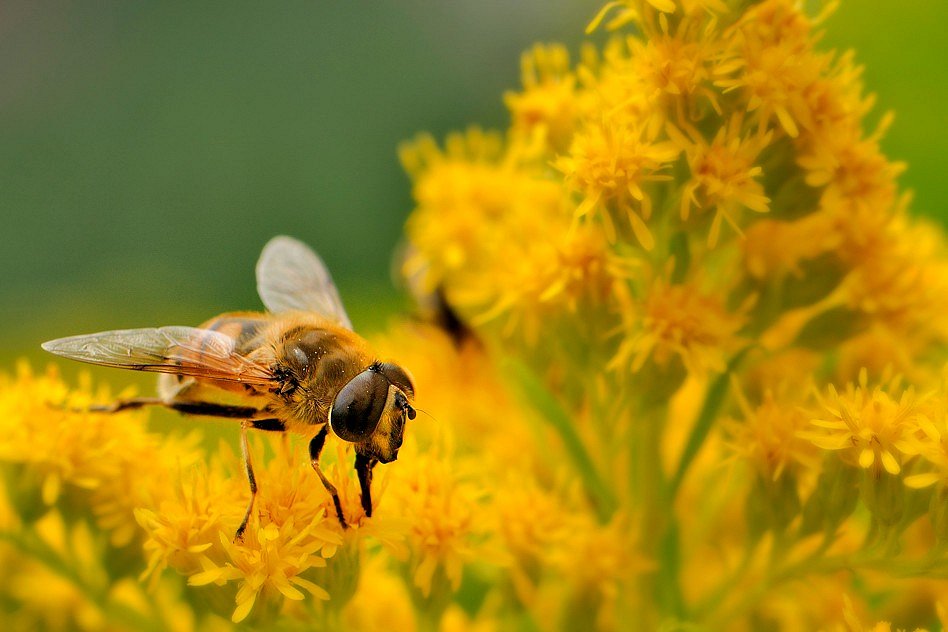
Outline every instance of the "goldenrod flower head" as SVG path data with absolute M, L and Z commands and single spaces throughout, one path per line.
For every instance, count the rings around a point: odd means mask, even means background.
M 427 138 L 403 149 L 404 160 L 429 165 L 416 184 L 415 195 L 421 205 L 408 227 L 414 250 L 404 265 L 408 275 L 420 275 L 422 292 L 443 288 L 449 300 L 471 318 L 483 323 L 502 317 L 503 332 L 516 332 L 532 342 L 543 320 L 566 310 L 575 310 L 578 304 L 600 302 L 612 287 L 613 279 L 631 264 L 610 252 L 602 233 L 585 225 L 572 228 L 568 200 L 561 189 L 543 176 L 542 164 L 521 163 L 536 151 L 519 140 L 512 140 L 504 155 L 478 151 L 484 137 L 472 131 L 467 136 L 450 139 L 444 152 L 430 145 Z M 479 155 L 475 163 L 463 157 L 473 153 Z
M 289 600 L 300 601 L 306 598 L 304 590 L 314 598 L 327 600 L 332 597 L 325 589 L 303 576 L 307 570 L 324 566 L 326 562 L 320 554 L 325 544 L 336 544 L 336 536 L 317 519 L 304 526 L 290 519 L 281 525 L 271 522 L 243 541 L 232 542 L 228 536 L 221 534 L 220 540 L 229 561 L 222 565 L 208 564 L 203 572 L 191 576 L 189 584 L 195 586 L 211 584 L 221 585 L 229 581 L 237 581 L 236 606 L 231 617 L 234 622 L 239 622 L 246 618 L 260 597 L 275 598 L 279 595 Z
M 728 311 L 717 296 L 703 292 L 693 284 L 671 284 L 657 279 L 650 288 L 640 315 L 636 314 L 628 317 L 626 333 L 611 364 L 615 368 L 629 366 L 633 372 L 641 370 L 649 358 L 659 367 L 667 367 L 673 359 L 679 360 L 689 372 L 700 375 L 724 371 L 726 355 L 740 344 L 737 334 L 744 322 L 743 314 Z
M 568 511 L 564 506 L 564 497 L 538 488 L 526 471 L 508 473 L 506 480 L 501 482 L 492 499 L 492 509 L 497 523 L 496 528 L 508 550 L 527 566 L 545 557 L 551 546 L 569 535 Z
M 879 322 L 893 330 L 909 332 L 907 342 L 918 341 L 927 343 L 948 341 L 948 327 L 940 316 L 944 313 L 948 283 L 948 263 L 943 255 L 946 251 L 943 236 L 930 225 L 922 222 L 908 223 L 904 216 L 894 216 L 859 256 L 842 287 L 846 302 L 856 309 L 875 318 Z
M 479 540 L 483 538 L 484 528 L 479 517 L 479 493 L 473 485 L 462 478 L 453 466 L 442 457 L 419 453 L 403 459 L 391 474 L 389 499 L 378 511 L 380 517 L 387 519 L 392 516 L 403 519 L 409 526 L 407 541 L 409 549 L 409 573 L 413 584 L 425 598 L 431 595 L 436 571 L 440 571 L 452 590 L 456 591 L 460 585 L 463 566 L 476 558 Z
M 65 522 L 59 512 L 52 510 L 34 524 L 38 547 L 45 549 L 49 555 L 68 561 L 82 574 L 78 577 L 65 576 L 41 561 L 24 556 L 5 569 L 10 581 L 9 595 L 18 603 L 20 610 L 16 618 L 22 630 L 29 627 L 65 630 L 73 623 L 83 629 L 99 629 L 105 625 L 104 610 L 91 595 L 108 589 L 109 576 L 102 562 L 103 543 L 84 522 L 72 527 Z
M 195 448 L 195 438 L 171 438 L 159 449 L 159 438 L 145 430 L 145 417 L 139 412 L 125 412 L 113 415 L 82 412 L 94 402 L 109 399 L 108 391 L 103 389 L 94 395 L 88 378 L 84 377 L 78 389 L 69 390 L 52 367 L 43 375 L 36 375 L 26 364 L 21 364 L 16 377 L 0 376 L 0 461 L 15 464 L 19 467 L 21 493 L 31 493 L 22 489 L 23 482 L 36 481 L 35 495 L 46 507 L 54 504 L 66 493 L 69 502 L 81 501 L 90 505 L 101 527 L 110 531 L 113 543 L 120 546 L 130 543 L 138 531 L 134 516 L 134 509 L 150 504 L 157 489 L 167 481 L 172 462 L 183 468 L 196 461 L 199 455 Z
M 650 251 L 654 246 L 654 239 L 646 224 L 652 213 L 651 200 L 642 188 L 649 182 L 669 179 L 660 172 L 667 169 L 680 152 L 680 148 L 667 141 L 654 141 L 646 136 L 646 128 L 641 125 L 620 122 L 614 123 L 604 121 L 592 124 L 576 133 L 568 153 L 557 160 L 554 166 L 564 174 L 565 182 L 581 194 L 582 200 L 574 213 L 580 218 L 604 206 L 606 213 L 612 212 L 627 220 L 643 248 Z
M 165 568 L 170 566 L 182 574 L 189 575 L 201 572 L 210 556 L 222 557 L 224 553 L 219 534 L 232 526 L 225 523 L 221 512 L 228 502 L 236 503 L 244 490 L 236 485 L 236 481 L 225 480 L 217 471 L 209 472 L 207 467 L 200 467 L 180 473 L 173 486 L 172 494 L 165 498 L 153 509 L 141 508 L 136 511 L 136 518 L 148 536 L 144 544 L 144 550 L 148 557 L 148 566 L 142 576 L 155 582 Z
M 621 586 L 654 569 L 654 563 L 649 556 L 638 551 L 636 535 L 627 522 L 619 515 L 608 524 L 600 525 L 588 515 L 578 514 L 569 523 L 569 534 L 564 546 L 551 549 L 548 555 L 550 563 L 567 582 L 568 590 L 564 598 L 566 607 L 561 627 L 572 628 L 592 620 L 598 629 L 619 629 L 620 622 L 616 618 L 616 606 L 621 594 Z
M 637 38 L 629 38 L 628 42 L 631 60 L 631 68 L 651 89 L 650 98 L 691 99 L 700 95 L 717 106 L 715 94 L 706 84 L 710 82 L 710 54 L 705 41 L 693 37 L 683 32 L 690 23 L 684 22 L 678 28 L 679 34 L 664 33 L 644 41 Z
M 709 247 L 714 247 L 718 242 L 722 220 L 726 220 L 737 232 L 742 232 L 733 214 L 742 207 L 761 213 L 769 211 L 769 199 L 763 194 L 763 187 L 757 180 L 763 170 L 754 164 L 758 154 L 770 141 L 769 135 L 755 135 L 749 138 L 741 138 L 742 116 L 736 113 L 725 126 L 718 130 L 712 141 L 708 142 L 693 128 L 685 128 L 692 138 L 686 138 L 684 134 L 670 125 L 668 132 L 685 151 L 692 176 L 682 190 L 681 219 L 687 221 L 692 206 L 713 211 L 714 215 L 708 238 Z
M 393 572 L 387 569 L 384 558 L 371 558 L 360 570 L 357 590 L 343 612 L 344 629 L 357 630 L 361 632 L 389 632 L 396 630 L 409 632 L 416 629 L 416 617 L 407 588 L 402 580 Z
M 505 104 L 511 113 L 513 130 L 525 136 L 530 136 L 539 128 L 546 137 L 552 148 L 559 150 L 568 146 L 579 112 L 583 108 L 577 93 L 577 79 L 571 68 L 569 53 L 562 45 L 538 45 L 522 55 L 521 62 L 522 92 L 508 92 L 504 97 Z
M 864 212 L 868 209 L 884 213 L 898 199 L 894 180 L 905 168 L 903 164 L 889 162 L 881 152 L 878 143 L 887 125 L 885 120 L 873 135 L 863 138 L 860 130 L 851 123 L 811 137 L 797 159 L 798 164 L 806 170 L 806 182 L 813 187 L 822 187 L 821 204 L 826 209 L 835 210 L 841 222 L 846 222 L 845 214 Z
M 918 455 L 920 462 L 911 474 L 906 475 L 904 479 L 905 484 L 913 488 L 924 488 L 938 483 L 940 487 L 948 487 L 948 393 L 945 389 L 944 377 L 938 391 L 922 402 L 914 419 L 916 431 L 908 437 L 907 455 Z
M 821 430 L 804 433 L 807 438 L 822 449 L 842 451 L 843 458 L 866 469 L 883 470 L 895 476 L 901 472 L 903 457 L 912 448 L 909 438 L 914 429 L 918 400 L 912 387 L 902 388 L 897 377 L 884 386 L 880 385 L 869 388 L 867 371 L 861 371 L 858 384 L 849 383 L 841 394 L 830 384 L 825 396 L 816 393 L 821 409 L 811 423 Z
M 640 43 L 632 38 L 613 38 L 608 41 L 601 51 L 590 46 L 583 49 L 582 59 L 576 70 L 583 89 L 580 94 L 587 99 L 582 117 L 577 120 L 577 131 L 584 125 L 600 124 L 609 126 L 622 125 L 633 125 L 643 128 L 646 139 L 653 140 L 661 134 L 662 126 L 667 118 L 664 106 L 671 101 L 655 94 L 655 89 L 641 73 L 642 69 L 635 58 L 631 54 L 631 50 Z
M 759 280 L 782 280 L 786 277 L 802 278 L 805 274 L 805 266 L 825 253 L 834 251 L 843 240 L 834 226 L 833 218 L 827 215 L 814 213 L 793 221 L 780 221 L 765 219 L 756 222 L 746 229 L 746 239 L 742 245 L 744 253 L 744 264 L 750 276 Z M 779 243 L 780 248 L 773 246 Z
M 730 435 L 729 447 L 741 456 L 751 462 L 760 475 L 768 480 L 775 481 L 787 470 L 815 471 L 818 461 L 816 447 L 799 434 L 809 428 L 809 420 L 800 408 L 791 401 L 778 401 L 771 389 L 766 390 L 762 401 L 754 407 L 739 389 L 735 386 L 735 393 L 743 418 L 728 424 Z
M 811 48 L 810 21 L 791 0 L 766 0 L 747 10 L 725 35 L 726 49 L 715 71 L 719 78 L 716 83 L 727 91 L 740 89 L 746 102 L 748 111 L 755 112 L 761 131 L 776 123 L 789 137 L 798 137 L 801 126 L 808 129 L 812 126 L 806 93 L 826 69 L 826 58 L 812 53 Z
M 343 542 L 339 525 L 333 514 L 327 518 L 327 507 L 330 501 L 322 488 L 314 483 L 312 471 L 308 463 L 301 463 L 281 448 L 280 458 L 269 460 L 264 468 L 256 466 L 256 475 L 260 485 L 252 518 L 242 539 L 233 542 L 233 534 L 246 508 L 248 497 L 244 481 L 237 478 L 224 478 L 220 465 L 183 472 L 172 496 L 154 510 L 141 510 L 137 516 L 148 537 L 144 549 L 150 552 L 148 574 L 157 573 L 169 565 L 188 577 L 191 586 L 223 586 L 229 582 L 236 582 L 236 606 L 230 618 L 237 623 L 247 617 L 260 598 L 278 608 L 284 599 L 302 601 L 308 593 L 317 599 L 330 599 L 329 592 L 309 579 L 311 569 L 322 568 Z M 229 469 L 240 472 L 239 465 L 234 458 Z

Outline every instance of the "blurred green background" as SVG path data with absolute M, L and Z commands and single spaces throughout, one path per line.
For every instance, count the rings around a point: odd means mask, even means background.
M 577 51 L 584 27 L 601 3 L 557 0 L 481 1 L 156 3 L 118 1 L 8 0 L 0 8 L 0 234 L 0 369 L 19 357 L 44 358 L 37 345 L 45 339 L 106 329 L 199 322 L 221 310 L 258 308 L 252 269 L 261 246 L 273 234 L 288 233 L 311 243 L 326 259 L 359 330 L 379 328 L 401 305 L 390 279 L 390 259 L 410 207 L 409 186 L 396 159 L 396 144 L 425 129 L 439 135 L 472 124 L 504 126 L 503 91 L 519 86 L 519 53 L 537 41 L 562 41 Z M 898 117 L 884 144 L 890 156 L 910 163 L 902 184 L 916 191 L 916 211 L 948 219 L 943 202 L 948 196 L 941 158 L 948 153 L 945 99 L 948 94 L 948 3 L 932 0 L 911 2 L 850 0 L 831 18 L 823 47 L 856 48 L 869 89 L 879 95 L 876 113 L 893 108 Z

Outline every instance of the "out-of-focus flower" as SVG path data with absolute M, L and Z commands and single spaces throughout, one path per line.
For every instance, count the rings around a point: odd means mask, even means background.
M 863 468 L 883 469 L 894 476 L 901 472 L 904 455 L 911 450 L 910 436 L 914 432 L 918 410 L 918 400 L 912 388 L 902 389 L 897 379 L 885 387 L 879 386 L 869 389 L 867 371 L 860 373 L 858 384 L 849 383 L 842 394 L 830 385 L 826 396 L 817 395 L 821 409 L 811 423 L 819 430 L 801 433 L 820 448 L 842 452 L 843 458 Z
M 479 493 L 471 483 L 464 481 L 446 459 L 426 454 L 414 454 L 391 471 L 389 500 L 378 512 L 382 519 L 392 516 L 403 518 L 408 525 L 408 571 L 414 587 L 427 599 L 433 591 L 458 590 L 464 565 L 476 559 L 481 541 L 486 533 L 479 515 Z M 432 585 L 436 574 L 439 578 L 436 587 Z
M 717 296 L 701 292 L 697 287 L 689 284 L 670 284 L 657 280 L 651 287 L 642 307 L 644 314 L 627 314 L 629 331 L 620 345 L 611 365 L 616 368 L 630 365 L 632 371 L 639 371 L 650 358 L 659 366 L 665 366 L 676 357 L 690 373 L 702 375 L 708 372 L 724 371 L 728 354 L 734 352 L 739 344 L 737 333 L 743 325 L 744 319 L 740 312 L 728 311 Z

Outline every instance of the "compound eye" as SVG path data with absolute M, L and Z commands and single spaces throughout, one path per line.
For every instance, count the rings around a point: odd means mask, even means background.
M 374 432 L 380 421 L 387 400 L 389 383 L 383 375 L 367 369 L 348 382 L 337 394 L 330 411 L 330 425 L 334 433 L 345 441 L 358 442 L 365 440 Z
M 411 378 L 406 371 L 396 364 L 390 363 L 382 363 L 378 365 L 378 371 L 388 379 L 388 381 L 410 397 L 414 397 L 414 386 Z

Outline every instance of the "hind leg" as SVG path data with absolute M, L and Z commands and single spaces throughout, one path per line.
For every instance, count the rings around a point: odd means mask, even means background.
M 128 410 L 138 409 L 147 406 L 159 406 L 188 415 L 195 415 L 239 419 L 247 419 L 260 413 L 259 408 L 225 405 L 203 402 L 166 400 L 154 397 L 139 397 L 121 400 L 117 400 L 110 404 L 92 406 L 88 408 L 88 412 L 113 413 Z

